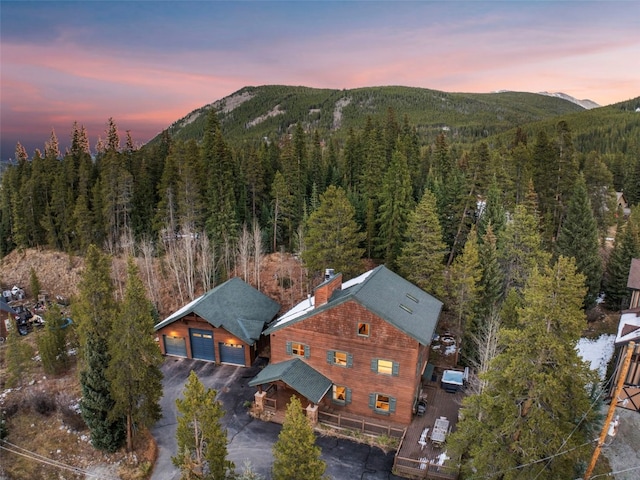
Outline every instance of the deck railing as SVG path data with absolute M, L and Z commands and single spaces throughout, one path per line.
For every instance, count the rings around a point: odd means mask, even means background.
M 459 476 L 459 470 L 457 467 L 442 465 L 437 465 L 429 463 L 426 459 L 413 459 L 396 456 L 394 460 L 394 465 L 392 471 L 394 475 L 415 479 L 426 480 L 438 480 L 442 479 L 451 480 L 457 480 Z
M 395 438 L 400 438 L 404 435 L 405 429 L 391 426 L 378 424 L 368 421 L 363 418 L 355 418 L 346 416 L 339 414 L 334 414 L 324 411 L 318 411 L 318 418 L 319 422 L 345 429 L 356 430 L 369 434 L 376 435 L 386 435 Z

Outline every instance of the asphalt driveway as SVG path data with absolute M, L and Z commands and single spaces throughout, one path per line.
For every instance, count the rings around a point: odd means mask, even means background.
M 161 368 L 164 374 L 162 406 L 163 416 L 151 430 L 158 446 L 158 457 L 151 480 L 180 480 L 180 473 L 171 461 L 171 456 L 175 455 L 177 448 L 175 437 L 177 421 L 175 399 L 180 397 L 190 371 L 194 370 L 204 385 L 217 390 L 226 412 L 222 422 L 228 433 L 228 458 L 235 463 L 238 473 L 246 461 L 250 462 L 253 470 L 269 480 L 273 461 L 271 449 L 280 431 L 280 425 L 255 419 L 248 415 L 245 404 L 252 401 L 255 389 L 246 385 L 260 370 L 260 363 L 250 368 L 232 366 L 168 356 Z M 316 444 L 322 448 L 322 458 L 327 464 L 326 474 L 333 479 L 389 480 L 400 478 L 390 473 L 393 463 L 393 452 L 386 454 L 380 449 L 333 437 L 318 436 Z

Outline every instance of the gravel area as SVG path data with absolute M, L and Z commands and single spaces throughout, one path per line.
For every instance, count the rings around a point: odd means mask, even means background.
M 630 410 L 621 408 L 617 408 L 616 413 L 619 417 L 619 422 L 618 431 L 615 437 L 607 439 L 605 446 L 602 450 L 602 454 L 606 456 L 614 473 L 613 477 L 617 480 L 638 480 L 640 477 L 640 412 Z M 603 409 L 603 415 L 606 415 L 607 405 Z

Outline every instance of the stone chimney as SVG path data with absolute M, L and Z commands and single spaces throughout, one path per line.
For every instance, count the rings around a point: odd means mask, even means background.
M 315 288 L 315 301 L 314 308 L 316 308 L 327 303 L 335 290 L 341 289 L 342 285 L 342 273 L 334 274 L 332 269 L 327 269 L 325 272 L 325 281 Z

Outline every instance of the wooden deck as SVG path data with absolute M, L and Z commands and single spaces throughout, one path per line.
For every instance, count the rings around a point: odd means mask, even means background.
M 450 431 L 454 431 L 458 420 L 458 413 L 464 393 L 460 392 L 454 394 L 445 392 L 436 382 L 427 382 L 423 389 L 423 397 L 426 396 L 427 402 L 427 408 L 423 417 L 416 416 L 411 424 L 407 429 L 396 456 L 394 464 L 394 473 L 401 476 L 424 479 L 429 478 L 454 479 L 458 477 L 458 470 L 456 466 L 449 466 L 451 462 L 439 465 L 446 454 L 446 449 L 432 442 L 429 438 L 436 420 L 441 417 L 446 417 L 450 423 Z M 419 443 L 425 429 L 429 429 L 423 444 Z

